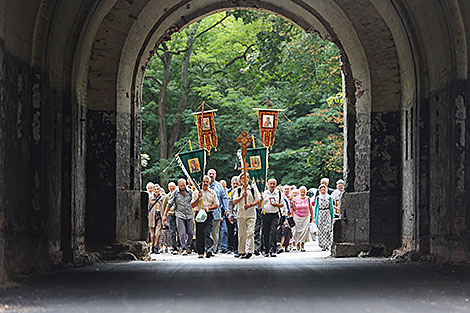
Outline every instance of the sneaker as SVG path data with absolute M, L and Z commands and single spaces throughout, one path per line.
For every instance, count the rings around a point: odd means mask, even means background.
M 212 256 L 212 251 L 207 251 L 206 254 L 207 259 L 208 258 Z
M 182 255 L 187 255 L 188 253 L 187 249 L 186 251 L 185 249 L 182 253 Z
M 260 255 L 260 251 L 259 250 L 255 250 L 254 253 L 257 257 L 258 256 Z
M 272 257 L 276 257 L 278 256 L 274 253 L 270 253 L 270 256 Z
M 199 254 L 198 257 L 199 258 L 204 258 L 204 255 L 203 254 Z
M 253 253 L 247 253 L 244 257 L 244 259 L 248 259 L 251 258 L 252 254 Z
M 224 254 L 228 253 L 228 250 L 226 249 L 224 249 L 220 251 L 223 255 Z
M 236 258 L 243 258 L 245 254 L 238 254 L 238 253 L 233 256 Z
M 290 249 L 286 247 L 285 250 L 285 252 L 290 252 Z
M 177 255 L 180 253 L 176 250 L 174 250 L 173 252 L 172 250 L 172 255 Z
M 265 257 L 269 257 L 269 253 L 265 253 L 264 256 Z
M 280 249 L 279 249 L 277 253 L 279 254 L 284 252 L 284 249 L 282 248 Z
M 306 252 L 305 248 L 301 248 L 301 252 Z

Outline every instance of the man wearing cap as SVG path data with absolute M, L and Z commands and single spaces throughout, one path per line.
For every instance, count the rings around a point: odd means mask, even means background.
M 254 233 L 256 218 L 256 207 L 260 201 L 260 196 L 259 192 L 255 186 L 249 184 L 249 177 L 247 173 L 246 182 L 246 191 L 243 183 L 245 179 L 244 174 L 241 174 L 239 180 L 241 186 L 233 191 L 233 202 L 237 207 L 238 240 L 238 254 L 241 258 L 248 259 L 254 254 Z
M 339 217 L 340 211 L 340 206 L 341 197 L 344 192 L 344 180 L 341 179 L 336 182 L 336 188 L 331 195 L 331 197 L 332 197 L 335 210 L 335 217 Z

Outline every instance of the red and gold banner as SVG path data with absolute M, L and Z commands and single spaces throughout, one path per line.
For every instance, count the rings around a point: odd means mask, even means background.
M 206 111 L 193 113 L 196 117 L 196 124 L 198 129 L 199 145 L 201 149 L 206 149 L 209 153 L 212 147 L 216 149 L 218 144 L 218 141 L 216 133 L 214 118 L 216 110 L 210 110 Z
M 274 143 L 276 130 L 278 122 L 278 113 L 284 110 L 274 109 L 253 109 L 258 111 L 259 124 L 261 136 L 261 140 L 264 146 L 270 148 L 272 147 Z

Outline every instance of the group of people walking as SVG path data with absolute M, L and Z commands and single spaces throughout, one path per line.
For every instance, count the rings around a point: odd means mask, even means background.
M 248 259 L 255 255 L 262 255 L 275 258 L 277 254 L 294 250 L 305 251 L 305 243 L 311 239 L 316 240 L 323 251 L 329 250 L 332 244 L 333 236 L 332 226 L 334 219 L 340 215 L 340 203 L 345 181 L 337 180 L 336 191 L 328 187 L 329 179 L 323 178 L 318 189 L 285 185 L 279 187 L 275 178 L 268 179 L 266 191 L 260 192 L 256 184 L 251 181 L 249 175 L 245 177 L 243 173 L 231 179 L 231 185 L 228 189 L 226 181 L 216 181 L 216 171 L 211 168 L 203 178 L 201 190 L 193 187 L 182 177 L 176 184 L 170 181 L 167 192 L 157 184 L 147 183 L 147 190 L 149 197 L 149 230 L 151 253 L 160 253 L 165 252 L 186 255 L 196 251 L 199 258 L 208 258 L 218 253 L 233 253 L 236 258 Z

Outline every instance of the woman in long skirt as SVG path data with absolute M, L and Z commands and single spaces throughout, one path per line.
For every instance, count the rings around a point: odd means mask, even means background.
M 299 196 L 292 200 L 294 216 L 295 225 L 295 229 L 294 240 L 297 245 L 298 249 L 303 252 L 305 251 L 304 244 L 309 241 L 309 224 L 312 220 L 313 216 L 313 211 L 311 202 L 310 198 L 306 196 L 307 187 L 303 186 L 299 188 Z
M 320 192 L 315 201 L 315 211 L 314 218 L 318 227 L 318 235 L 319 245 L 323 252 L 331 248 L 333 236 L 332 229 L 332 225 L 334 216 L 334 212 L 333 201 L 331 197 L 327 192 L 327 187 L 322 184 L 319 188 Z

